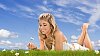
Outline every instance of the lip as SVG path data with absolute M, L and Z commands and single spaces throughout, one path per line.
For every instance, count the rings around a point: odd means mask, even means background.
M 45 32 L 43 30 L 40 32 Z
M 43 32 L 42 30 L 42 34 L 45 34 L 44 30 Z
M 43 30 L 42 32 L 44 32 Z
M 41 30 L 43 32 L 46 30 Z

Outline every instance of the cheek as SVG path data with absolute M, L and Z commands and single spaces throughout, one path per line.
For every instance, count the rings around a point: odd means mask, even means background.
M 49 30 L 50 30 L 50 26 L 47 26 L 46 29 Z
M 43 27 L 39 27 L 40 32 L 41 31 L 45 31 L 46 33 L 49 29 L 49 27 L 45 26 Z
M 40 27 L 39 26 L 39 30 L 41 33 L 43 29 Z
M 51 31 L 51 30 L 48 26 L 45 30 L 46 33 Z
M 44 30 L 48 31 L 51 29 L 47 28 Z
M 43 29 L 45 33 L 46 33 L 50 31 L 50 28 L 48 27 L 46 27 Z

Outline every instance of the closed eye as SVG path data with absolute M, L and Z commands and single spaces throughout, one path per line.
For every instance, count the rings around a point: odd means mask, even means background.
M 43 25 L 46 26 L 48 25 Z
M 47 24 L 45 23 L 43 23 L 43 26 L 47 26 Z

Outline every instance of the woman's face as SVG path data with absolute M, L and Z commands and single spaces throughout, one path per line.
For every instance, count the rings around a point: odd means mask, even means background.
M 40 20 L 39 23 L 39 28 L 42 33 L 42 34 L 46 34 L 47 35 L 51 32 L 50 25 L 47 21 L 43 20 Z

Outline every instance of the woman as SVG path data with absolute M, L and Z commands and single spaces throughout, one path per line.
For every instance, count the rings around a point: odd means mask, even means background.
M 39 18 L 38 23 L 39 21 L 39 32 L 38 32 L 40 43 L 40 50 L 49 50 L 53 49 L 54 46 L 54 50 L 63 50 L 63 43 L 68 41 L 67 40 L 66 38 L 58 28 L 54 19 L 53 15 L 52 15 L 49 13 L 44 13 L 40 15 Z M 81 35 L 78 41 L 79 44 L 81 45 L 86 44 L 87 48 L 91 48 L 88 46 L 87 47 L 86 41 L 91 42 L 87 40 L 89 40 L 89 38 L 87 38 L 87 34 L 86 36 L 87 32 L 86 29 L 88 28 L 84 28 L 87 26 L 83 26 L 82 30 L 83 30 Z M 34 49 L 34 47 L 37 48 L 33 45 L 29 45 L 28 43 L 28 48 L 30 49 Z M 82 36 L 85 35 L 85 37 Z M 88 44 L 90 44 L 89 42 Z
M 53 46 L 55 50 L 63 50 L 63 42 L 67 41 L 66 38 L 58 28 L 55 22 L 53 15 L 52 15 L 49 13 L 44 13 L 40 15 L 39 18 L 38 23 L 39 21 L 39 32 L 38 32 L 40 43 L 40 50 L 49 50 L 53 49 Z M 30 45 L 28 43 L 28 47 L 29 49 L 33 49 L 34 47 L 34 45 Z M 31 46 L 32 48 L 29 47 Z
M 66 41 L 67 41 L 66 38 L 58 28 L 55 22 L 53 15 L 52 15 L 48 13 L 44 13 L 40 15 L 39 20 L 39 33 L 40 47 L 41 51 L 42 50 L 46 49 L 51 50 L 54 45 L 54 49 L 57 50 L 63 50 L 63 42 Z

